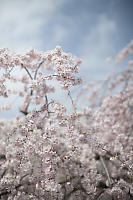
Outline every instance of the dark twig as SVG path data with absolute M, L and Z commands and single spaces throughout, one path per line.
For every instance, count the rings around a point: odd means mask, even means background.
M 100 156 L 100 159 L 106 174 L 109 184 L 110 187 L 111 185 L 111 179 L 109 173 L 109 172 L 106 165 L 102 156 Z
M 43 60 L 38 66 L 35 72 L 34 77 L 34 81 L 36 79 L 37 75 L 37 73 L 39 69 L 44 62 Z
M 29 71 L 25 66 L 24 68 L 28 74 L 31 80 L 33 80 L 33 79 Z

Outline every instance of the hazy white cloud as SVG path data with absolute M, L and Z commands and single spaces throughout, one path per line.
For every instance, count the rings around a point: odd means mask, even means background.
M 52 39 L 52 43 L 56 45 L 55 46 L 65 39 L 68 35 L 68 31 L 65 26 L 59 25 L 61 24 L 56 24 L 54 27 L 54 37 Z
M 16 0 L 12 1 L 8 0 L 3 1 L 1 0 L 0 13 L 0 22 L 1 26 L 0 33 L 1 34 L 0 41 L 0 45 L 1 47 L 5 47 L 5 46 L 13 49 L 17 51 L 23 51 L 28 48 L 31 47 L 39 48 L 42 47 L 43 38 L 42 35 L 42 27 L 46 26 L 48 22 L 50 17 L 55 14 L 57 9 L 62 5 L 63 1 L 64 0 L 50 0 L 46 1 L 40 0 L 28 0 L 30 1 L 25 0 L 21 1 L 22 0 Z
M 96 24 L 89 29 L 88 33 L 84 39 L 80 49 L 83 61 L 83 70 L 85 75 L 86 73 L 84 72 L 88 71 L 88 77 L 90 77 L 93 79 L 97 79 L 99 75 L 100 71 L 103 76 L 104 76 L 106 72 L 110 72 L 112 70 L 112 66 L 109 70 L 109 67 L 106 67 L 110 65 L 110 64 L 106 62 L 106 57 L 111 56 L 113 56 L 112 55 L 114 48 L 113 36 L 114 36 L 117 30 L 116 24 L 115 21 L 112 20 L 107 18 L 106 15 L 100 15 Z M 89 71 L 90 73 L 92 75 L 89 75 Z M 100 77 L 101 79 L 102 77 L 102 76 Z
M 98 17 L 98 22 L 92 26 L 92 27 L 89 32 L 85 39 L 84 37 L 85 43 L 85 51 L 89 49 L 92 54 L 94 51 L 99 53 L 100 51 L 100 55 L 104 54 L 106 52 L 106 48 L 112 49 L 111 41 L 112 43 L 112 39 L 109 37 L 117 31 L 115 22 L 110 19 L 107 18 L 106 15 L 102 15 Z

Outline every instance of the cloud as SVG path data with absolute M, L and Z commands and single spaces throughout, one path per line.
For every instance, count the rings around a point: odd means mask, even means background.
M 0 35 L 1 33 L 0 41 L 0 45 L 1 47 L 5 47 L 5 46 L 13 49 L 16 51 L 23 51 L 28 48 L 31 47 L 38 48 L 42 48 L 43 39 L 42 32 L 42 28 L 46 26 L 48 23 L 50 17 L 56 13 L 56 12 L 62 4 L 63 0 L 54 1 L 54 0 L 45 1 L 41 0 L 37 1 L 36 0 L 32 0 L 26 1 L 28 0 L 18 1 L 16 0 L 12 1 L 6 0 L 1 2 L 0 13 L 0 20 L 1 28 Z
M 92 26 L 91 26 L 90 30 L 88 27 L 88 33 L 84 38 L 82 42 L 82 44 L 80 48 L 80 52 L 83 62 L 83 67 L 84 75 L 87 75 L 85 74 L 86 70 L 88 73 L 88 77 L 92 79 L 98 79 L 99 75 L 100 72 L 104 77 L 106 72 L 110 72 L 109 68 L 105 65 L 107 65 L 106 61 L 106 57 L 111 56 L 114 52 L 114 43 L 113 38 L 115 35 L 117 31 L 117 27 L 115 21 L 112 20 L 106 17 L 106 15 L 100 15 L 98 18 L 98 22 Z M 89 77 L 89 73 L 90 71 L 90 75 Z M 111 70 L 113 69 L 111 68 L 110 68 Z

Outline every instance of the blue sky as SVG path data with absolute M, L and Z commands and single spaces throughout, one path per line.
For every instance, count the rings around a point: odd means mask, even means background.
M 112 63 L 107 64 L 106 59 L 109 55 L 113 57 L 133 38 L 133 0 L 21 0 L 0 0 L 0 22 L 1 26 L 0 31 L 0 47 L 7 47 L 19 52 L 23 52 L 31 47 L 44 51 L 55 48 L 56 45 L 60 45 L 64 51 L 73 53 L 83 59 L 83 63 L 80 70 L 80 73 L 85 82 L 102 79 L 108 74 L 113 71 L 114 67 L 117 67 Z

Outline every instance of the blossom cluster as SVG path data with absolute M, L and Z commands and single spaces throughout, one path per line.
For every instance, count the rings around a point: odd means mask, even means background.
M 1 68 L 0 87 L 0 96 L 4 98 L 8 98 L 13 94 L 22 98 L 24 103 L 19 107 L 20 112 L 23 113 L 23 118 L 18 116 L 14 119 L 10 121 L 0 120 L 0 199 L 15 200 L 28 199 L 35 200 L 74 200 L 78 199 L 99 200 L 117 199 L 115 200 L 133 199 L 133 146 L 132 148 L 133 140 L 133 76 L 132 61 L 129 62 L 130 67 L 120 74 L 114 77 L 109 77 L 99 84 L 90 83 L 77 94 L 78 100 L 83 92 L 94 87 L 92 94 L 89 90 L 89 107 L 82 106 L 81 109 L 77 109 L 76 100 L 74 100 L 71 94 L 71 87 L 75 86 L 81 83 L 82 79 L 77 76 L 78 70 L 81 60 L 70 54 L 64 53 L 60 47 L 56 47 L 54 50 L 44 53 L 32 49 L 22 55 L 14 52 L 8 49 L 0 49 L 0 64 Z M 72 111 L 68 110 L 66 102 L 65 105 L 54 99 L 49 100 L 49 93 L 56 92 L 54 81 L 58 81 L 61 85 L 61 87 L 68 95 L 72 104 Z M 128 53 L 132 53 L 132 42 L 117 56 L 116 60 L 122 60 Z M 22 87 L 14 88 L 8 87 L 10 82 L 16 84 L 21 83 Z M 0 111 L 11 109 L 11 105 L 1 105 Z M 102 93 L 101 89 L 107 84 L 106 92 Z M 19 71 L 18 77 L 15 74 L 15 68 Z

